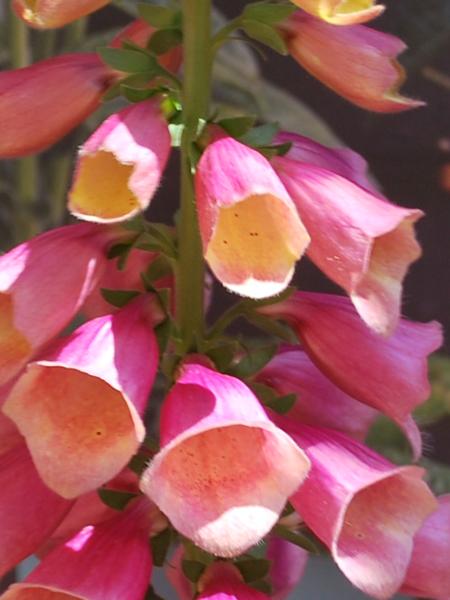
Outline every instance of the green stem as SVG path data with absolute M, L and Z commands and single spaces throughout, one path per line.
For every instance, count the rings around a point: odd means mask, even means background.
M 16 219 L 16 240 L 21 241 L 29 237 L 38 231 L 39 227 L 34 218 L 33 213 L 34 205 L 36 198 L 38 186 L 38 166 L 36 156 L 30 156 L 18 160 L 15 165 L 15 170 L 16 188 L 19 199 L 19 204 L 18 213 Z M 16 69 L 28 66 L 31 62 L 29 36 L 29 29 L 10 9 L 9 16 L 9 39 L 11 62 L 11 68 Z
M 79 50 L 80 44 L 84 41 L 87 31 L 88 20 L 85 16 L 73 22 L 65 28 L 64 37 L 64 48 L 67 50 Z
M 228 23 L 221 29 L 216 33 L 212 39 L 212 49 L 214 53 L 219 50 L 222 45 L 228 41 L 231 34 L 235 31 L 241 27 L 242 21 L 242 16 L 239 16 Z
M 184 70 L 183 95 L 184 127 L 181 146 L 181 203 L 177 229 L 178 229 L 179 257 L 176 286 L 176 304 L 178 325 L 181 341 L 179 350 L 183 353 L 196 349 L 196 342 L 203 337 L 203 306 L 204 270 L 201 244 L 196 211 L 193 181 L 192 148 L 197 136 L 199 120 L 208 116 L 212 66 L 211 53 L 211 0 L 182 0 L 184 24 Z

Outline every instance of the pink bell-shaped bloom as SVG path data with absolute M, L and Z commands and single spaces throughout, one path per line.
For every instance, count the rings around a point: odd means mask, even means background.
M 177 381 L 164 402 L 161 415 L 161 449 L 143 474 L 141 488 L 167 516 L 177 530 L 208 552 L 225 557 L 235 556 L 243 552 L 267 534 L 276 522 L 288 498 L 302 482 L 310 466 L 301 450 L 292 444 L 292 440 L 272 423 L 252 391 L 242 382 L 236 378 L 219 373 L 199 364 L 192 363 L 181 366 Z
M 197 596 L 198 600 L 270 600 L 267 595 L 244 583 L 243 579 L 238 569 L 232 563 L 220 562 L 216 562 L 209 566 L 200 579 L 198 584 L 199 592 Z
M 283 600 L 288 597 L 298 585 L 304 574 L 309 555 L 307 551 L 285 540 L 272 535 L 267 542 L 267 551 L 266 556 L 271 562 L 269 573 L 269 578 L 272 589 L 271 599 L 275 600 Z
M 395 329 L 400 315 L 402 283 L 410 264 L 420 256 L 421 251 L 414 234 L 414 224 L 423 214 L 420 210 L 408 209 L 393 205 L 333 171 L 297 160 L 293 151 L 292 158 L 290 151 L 286 156 L 274 158 L 273 165 L 296 205 L 300 216 L 311 237 L 311 242 L 307 250 L 308 257 L 332 280 L 346 290 L 364 321 L 377 332 L 388 335 Z
M 385 7 L 379 4 L 375 4 L 376 0 L 293 0 L 293 3 L 312 15 L 336 25 L 347 25 L 366 22 L 377 17 L 384 11 Z
M 22 560 L 34 552 L 47 538 L 58 525 L 72 506 L 72 502 L 64 499 L 53 492 L 43 483 L 36 470 L 23 439 L 21 437 L 14 446 L 0 454 L 0 529 L 1 533 L 0 556 L 0 577 Z M 0 421 L 6 417 L 1 416 Z
M 402 40 L 392 35 L 375 30 L 363 25 L 352 25 L 341 27 L 324 22 L 303 12 L 299 11 L 282 24 L 282 28 L 290 54 L 302 67 L 332 90 L 357 106 L 370 111 L 385 113 L 398 112 L 422 106 L 423 102 L 414 100 L 401 96 L 398 91 L 405 79 L 405 73 L 396 57 L 407 48 Z
M 77 224 L 52 230 L 20 245 L 0 257 L 0 386 L 13 378 L 33 355 L 63 329 L 75 315 L 97 281 L 106 263 L 105 249 L 113 234 L 102 228 L 86 224 Z
M 282 291 L 288 284 L 293 274 L 296 262 L 303 254 L 309 242 L 309 237 L 286 190 L 268 161 L 260 153 L 230 137 L 223 136 L 207 147 L 200 160 L 195 177 L 197 204 L 204 256 L 215 275 L 228 289 L 244 296 L 255 298 L 268 297 Z
M 112 41 L 110 47 L 121 48 L 123 42 L 130 41 L 137 45 L 145 48 L 154 33 L 157 30 L 143 19 L 136 19 L 121 31 Z M 182 47 L 180 45 L 174 47 L 158 56 L 158 61 L 163 67 L 172 72 L 177 72 L 180 66 L 182 58 Z
M 152 557 L 148 538 L 151 532 L 152 525 L 151 520 L 152 508 L 146 500 L 141 499 L 130 503 L 125 510 L 114 517 L 97 525 L 88 525 L 63 544 L 53 549 L 27 577 L 22 583 L 14 584 L 1 596 L 2 600 L 107 600 L 142 600 L 148 587 L 152 571 Z
M 416 457 L 420 454 L 420 435 L 411 417 L 411 412 L 428 398 L 430 387 L 427 374 L 427 356 L 442 344 L 441 326 L 435 322 L 425 324 L 412 322 L 402 319 L 391 338 L 383 338 L 369 329 L 359 317 L 348 298 L 341 296 L 298 291 L 285 301 L 257 309 L 262 313 L 286 320 L 291 323 L 301 340 L 307 353 L 318 368 L 333 382 L 349 396 L 378 410 L 392 419 L 403 429 L 410 440 Z
M 158 100 L 152 99 L 129 106 L 110 116 L 91 136 L 80 149 L 72 187 L 69 193 L 69 210 L 76 216 L 83 219 L 98 222 L 116 222 L 131 218 L 141 211 L 147 208 L 158 186 L 169 155 L 171 142 L 168 126 L 161 112 Z
M 2 409 L 15 423 L 26 440 L 37 469 L 44 482 L 63 497 L 73 498 L 94 489 L 112 478 L 127 464 L 145 437 L 145 428 L 141 420 L 155 376 L 158 360 L 158 348 L 153 329 L 153 309 L 147 297 L 136 300 L 115 314 L 97 318 L 84 324 L 68 337 L 60 340 L 36 362 L 31 363 L 15 385 Z
M 277 391 L 280 396 L 291 394 L 296 394 L 297 398 L 295 403 L 288 415 L 291 420 L 301 423 L 340 430 L 355 439 L 363 440 L 378 414 L 376 410 L 354 399 L 339 388 L 318 369 L 301 347 L 293 347 L 276 355 L 256 376 L 256 381 L 268 385 Z
M 86 119 L 99 106 L 102 95 L 114 82 L 117 76 L 93 53 L 76 53 L 51 58 L 20 69 L 0 72 L 0 158 L 11 158 L 38 152 L 53 144 Z
M 405 576 L 413 546 L 413 538 L 425 519 L 436 507 L 435 498 L 422 479 L 425 470 L 415 466 L 396 466 L 366 447 L 338 432 L 299 425 L 283 419 L 286 430 L 306 453 L 312 464 L 311 471 L 303 484 L 289 500 L 314 533 L 329 547 L 336 563 L 350 581 L 364 592 L 379 599 L 389 598 L 399 587 Z M 282 419 L 275 419 L 280 425 Z
M 59 28 L 73 21 L 89 14 L 99 9 L 108 4 L 110 0 L 78 0 L 74 1 L 68 0 L 13 0 L 12 6 L 19 17 L 25 21 L 30 26 L 41 29 Z
M 439 506 L 435 512 L 430 515 L 414 538 L 414 549 L 405 579 L 400 591 L 405 594 L 421 597 L 431 598 L 435 600 L 449 600 L 450 596 L 450 493 L 437 498 Z

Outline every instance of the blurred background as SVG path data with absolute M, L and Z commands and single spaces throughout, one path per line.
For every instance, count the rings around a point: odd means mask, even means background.
M 418 321 L 439 320 L 446 330 L 446 342 L 441 354 L 432 360 L 431 371 L 433 386 L 432 400 L 418 415 L 425 436 L 426 450 L 425 464 L 431 471 L 432 484 L 438 493 L 450 490 L 450 369 L 447 354 L 450 346 L 450 0 L 386 0 L 387 9 L 383 16 L 369 25 L 401 37 L 410 48 L 400 59 L 409 73 L 403 91 L 406 95 L 426 101 L 428 106 L 398 115 L 369 114 L 338 97 L 306 73 L 291 59 L 267 50 L 256 52 L 242 42 L 229 43 L 220 54 L 215 70 L 214 108 L 224 116 L 252 113 L 262 121 L 278 121 L 283 128 L 302 133 L 331 146 L 347 146 L 362 154 L 369 163 L 372 175 L 385 195 L 395 204 L 422 209 L 427 214 L 417 225 L 418 236 L 423 248 L 423 256 L 412 268 L 405 283 L 403 313 Z M 84 124 L 55 146 L 37 156 L 14 161 L 0 161 L 0 252 L 33 234 L 70 221 L 64 205 L 76 148 L 103 119 L 120 106 L 120 99 L 105 104 Z M 16 67 L 11 50 L 18 35 L 26 35 L 29 63 L 63 52 L 94 50 L 104 44 L 136 15 L 136 2 L 125 0 L 115 2 L 88 18 L 60 30 L 43 32 L 24 30 L 11 14 L 8 0 L 0 0 L 0 70 Z M 294 596 L 322 600 L 334 598 L 357 599 L 363 596 L 350 588 L 336 570 L 319 558 L 313 560 L 302 593 Z M 174 151 L 162 185 L 148 212 L 151 219 L 170 223 L 177 206 L 178 158 Z M 306 259 L 301 260 L 296 273 L 296 283 L 303 289 L 322 291 L 339 291 Z M 397 431 L 384 424 L 373 436 L 373 444 L 398 461 L 406 460 L 404 444 Z M 215 0 L 217 22 L 237 15 L 246 1 Z M 212 316 L 221 312 L 231 297 L 216 285 Z M 51 115 L 35 115 L 40 119 L 51 119 Z

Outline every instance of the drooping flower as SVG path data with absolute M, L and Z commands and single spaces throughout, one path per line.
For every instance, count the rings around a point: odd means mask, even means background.
M 297 292 L 282 302 L 258 309 L 261 313 L 286 320 L 291 323 L 301 340 L 307 353 L 318 368 L 343 391 L 355 399 L 375 408 L 392 419 L 404 429 L 410 440 L 416 456 L 420 455 L 421 439 L 410 412 L 426 400 L 431 390 L 427 375 L 427 356 L 442 344 L 441 328 L 435 321 L 427 324 L 413 322 L 402 319 L 391 338 L 383 338 L 369 329 L 359 317 L 348 298 L 341 296 L 308 292 Z
M 430 490 L 422 480 L 424 470 L 415 466 L 396 466 L 366 447 L 336 431 L 295 424 L 286 419 L 277 418 L 276 422 L 286 430 L 306 453 L 312 464 L 312 468 L 304 483 L 289 500 L 314 533 L 330 548 L 334 560 L 350 581 L 366 593 L 380 599 L 388 598 L 398 589 L 405 576 L 411 556 L 414 536 L 427 516 L 436 509 L 436 502 Z
M 296 402 L 288 414 L 289 418 L 296 422 L 335 429 L 343 432 L 355 439 L 363 440 L 378 414 L 376 410 L 356 400 L 344 392 L 323 374 L 314 364 L 302 348 L 293 346 L 278 353 L 255 377 L 256 381 L 268 385 L 277 391 L 280 396 L 291 394 L 297 394 Z
M 267 551 L 266 555 L 267 559 L 271 561 L 271 565 L 268 575 L 272 589 L 271 598 L 274 600 L 283 600 L 288 597 L 295 589 L 302 578 L 306 567 L 309 555 L 306 550 L 272 534 L 267 541 Z
M 130 503 L 125 510 L 108 520 L 96 525 L 87 525 L 69 540 L 52 550 L 22 583 L 14 584 L 1 596 L 2 600 L 57 600 L 69 598 L 75 600 L 142 600 L 148 587 L 152 571 L 152 557 L 148 538 L 152 529 L 152 507 L 146 499 L 141 498 Z
M 3 406 L 3 412 L 13 420 L 26 440 L 37 469 L 43 480 L 50 488 L 66 498 L 73 498 L 96 488 L 116 475 L 128 462 L 144 439 L 145 429 L 141 420 L 155 376 L 158 360 L 158 347 L 152 327 L 159 318 L 148 298 L 142 296 L 115 314 L 97 318 L 84 324 L 68 337 L 57 341 L 38 361 L 29 364 L 26 371 L 18 380 Z
M 53 144 L 82 122 L 99 106 L 102 95 L 114 82 L 117 76 L 110 68 L 104 65 L 95 53 L 78 53 L 60 56 L 40 61 L 31 66 L 20 69 L 0 72 L 0 79 L 0 154 L 0 158 L 12 158 L 38 152 Z
M 197 204 L 204 256 L 215 275 L 227 288 L 244 296 L 255 298 L 267 297 L 280 292 L 287 286 L 293 274 L 296 261 L 301 257 L 309 242 L 309 237 L 286 190 L 267 160 L 260 153 L 230 137 L 224 136 L 212 142 L 206 149 L 199 162 L 195 177 Z
M 161 449 L 142 476 L 141 488 L 167 516 L 178 531 L 191 539 L 203 549 L 219 556 L 229 557 L 238 555 L 260 540 L 274 525 L 288 498 L 302 482 L 308 470 L 308 463 L 300 449 L 291 444 L 292 440 L 273 425 L 255 396 L 245 384 L 236 378 L 219 373 L 199 364 L 183 364 L 176 383 L 163 403 L 161 418 Z
M 375 30 L 363 25 L 352 25 L 341 27 L 324 22 L 299 10 L 282 24 L 281 30 L 285 37 L 289 52 L 294 59 L 311 74 L 336 93 L 363 109 L 383 113 L 398 112 L 422 106 L 423 102 L 407 98 L 399 94 L 399 90 L 405 78 L 405 73 L 396 57 L 407 48 L 402 40 L 392 35 Z
M 450 493 L 437 498 L 439 505 L 436 511 L 431 514 L 424 523 L 414 539 L 414 547 L 412 557 L 400 592 L 413 596 L 432 598 L 434 600 L 448 600 L 450 596 Z
M 132 105 L 110 116 L 81 147 L 72 187 L 69 193 L 69 210 L 76 216 L 85 220 L 100 222 L 116 222 L 128 219 L 147 208 L 158 186 L 170 152 L 170 136 L 167 124 L 161 113 L 158 100 L 152 99 Z
M 0 386 L 13 378 L 33 355 L 63 329 L 75 315 L 94 286 L 106 264 L 105 248 L 114 234 L 104 229 L 85 224 L 78 224 L 52 230 L 18 246 L 0 257 Z M 69 264 L 70 268 L 62 267 Z
M 400 314 L 402 283 L 410 264 L 420 256 L 421 251 L 414 234 L 414 224 L 423 215 L 422 211 L 396 206 L 342 176 L 341 172 L 350 171 L 347 164 L 337 172 L 334 169 L 336 161 L 331 162 L 330 167 L 315 166 L 320 162 L 327 163 L 328 153 L 321 157 L 321 149 L 317 147 L 317 152 L 322 161 L 316 159 L 314 164 L 305 161 L 308 157 L 303 148 L 303 138 L 298 139 L 300 148 L 296 150 L 297 136 L 290 134 L 280 139 L 294 144 L 286 156 L 276 157 L 273 161 L 273 165 L 297 207 L 300 216 L 312 240 L 306 251 L 311 260 L 332 280 L 346 290 L 362 318 L 376 331 L 383 334 L 390 334 L 396 327 Z M 361 179 L 361 172 L 354 169 L 355 178 Z
M 362 23 L 373 19 L 380 15 L 384 10 L 385 6 L 379 4 L 375 4 L 376 0 L 294 0 L 292 2 L 307 12 L 328 22 L 337 25 L 348 25 L 356 23 Z
M 76 2 L 68 0 L 13 0 L 12 5 L 17 15 L 29 25 L 36 28 L 41 29 L 59 28 L 73 21 L 89 14 L 99 9 L 108 4 L 110 0 L 77 0 Z

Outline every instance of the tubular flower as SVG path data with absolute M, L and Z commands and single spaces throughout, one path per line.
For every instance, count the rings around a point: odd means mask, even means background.
M 293 3 L 309 13 L 326 21 L 335 25 L 347 25 L 366 22 L 379 16 L 385 10 L 385 6 L 379 4 L 375 4 L 376 0 L 293 0 Z
M 448 600 L 450 596 L 450 493 L 437 498 L 439 506 L 435 512 L 430 515 L 414 538 L 414 549 L 405 579 L 400 590 L 402 593 L 414 596 L 431 598 L 435 600 Z
M 442 344 L 441 328 L 438 323 L 415 323 L 402 319 L 393 335 L 386 339 L 374 333 L 361 321 L 349 300 L 345 297 L 328 294 L 298 292 L 282 302 L 257 309 L 264 314 L 283 319 L 290 322 L 301 339 L 307 353 L 318 368 L 343 391 L 355 399 L 375 408 L 392 419 L 404 429 L 410 440 L 416 456 L 420 455 L 421 440 L 417 427 L 411 417 L 411 411 L 426 400 L 430 392 L 427 374 L 427 356 Z
M 283 290 L 288 284 L 293 274 L 296 261 L 302 256 L 309 242 L 309 237 L 286 190 L 267 160 L 259 152 L 240 143 L 230 137 L 223 137 L 208 145 L 200 160 L 195 176 L 198 215 L 205 259 L 218 279 L 229 289 L 244 296 L 255 298 L 269 297 Z
M 306 567 L 309 555 L 307 551 L 300 547 L 285 540 L 272 535 L 267 542 L 267 559 L 271 561 L 269 573 L 269 579 L 272 589 L 271 599 L 275 600 L 283 600 L 289 596 L 295 589 L 302 578 Z
M 99 9 L 108 4 L 110 0 L 77 0 L 76 2 L 68 0 L 13 0 L 12 5 L 17 15 L 29 25 L 39 29 L 49 29 L 61 27 L 73 21 L 89 14 Z
M 65 55 L 40 61 L 31 66 L 20 69 L 0 72 L 0 129 L 2 133 L 0 140 L 0 158 L 12 158 L 38 152 L 53 144 L 86 119 L 99 105 L 102 95 L 115 81 L 116 75 L 102 63 L 96 54 L 79 53 Z
M 154 379 L 158 360 L 158 349 L 154 332 L 149 326 L 155 324 L 146 297 L 133 302 L 119 312 L 89 321 L 65 339 L 60 340 L 39 360 L 28 365 L 26 372 L 18 379 L 2 409 L 15 423 L 25 438 L 37 469 L 43 480 L 49 487 L 65 498 L 72 498 L 92 490 L 115 476 L 128 462 L 144 439 L 145 429 L 141 420 Z M 129 339 L 133 339 L 133 348 L 129 347 Z
M 272 387 L 281 395 L 296 394 L 297 398 L 295 404 L 289 412 L 289 418 L 295 422 L 336 429 L 358 440 L 363 440 L 378 414 L 374 409 L 356 400 L 344 392 L 323 374 L 314 364 L 301 347 L 293 347 L 276 355 L 256 376 L 256 381 L 263 383 Z
M 161 113 L 158 100 L 148 100 L 128 107 L 109 117 L 92 135 L 80 149 L 72 187 L 69 193 L 69 210 L 76 216 L 85 220 L 99 222 L 116 222 L 128 219 L 147 208 L 158 186 L 170 152 L 170 136 L 167 124 Z
M 106 259 L 104 250 L 113 233 L 84 223 L 70 226 L 58 228 L 38 236 L 14 248 L 0 258 L 0 386 L 15 377 L 30 358 L 65 327 L 75 315 L 93 288 L 105 267 Z M 70 269 L 60 267 L 70 263 Z
M 414 466 L 398 466 L 392 464 L 366 447 L 337 432 L 295 424 L 285 420 L 285 429 L 306 453 L 312 464 L 311 472 L 303 484 L 289 500 L 313 532 L 329 547 L 336 563 L 350 581 L 366 593 L 380 599 L 388 598 L 398 589 L 405 576 L 413 546 L 413 538 L 425 519 L 436 507 L 436 501 L 426 484 L 421 479 L 425 470 Z
M 238 555 L 260 540 L 274 525 L 288 498 L 303 481 L 309 466 L 302 452 L 285 433 L 273 425 L 255 396 L 247 386 L 236 378 L 221 374 L 199 364 L 183 364 L 177 381 L 163 404 L 161 418 L 161 449 L 142 476 L 141 488 L 168 517 L 176 529 L 205 550 L 219 556 L 230 557 Z
M 420 256 L 421 251 L 414 234 L 414 223 L 423 216 L 422 211 L 395 206 L 354 183 L 333 170 L 333 163 L 327 169 L 303 161 L 302 150 L 303 141 L 300 137 L 300 152 L 296 152 L 296 136 L 290 134 L 286 141 L 293 142 L 293 149 L 287 155 L 273 159 L 273 165 L 297 207 L 300 216 L 311 237 L 311 242 L 307 250 L 308 256 L 329 278 L 346 290 L 363 320 L 377 332 L 388 336 L 395 329 L 400 315 L 402 283 L 410 264 Z
M 366 110 L 383 113 L 398 112 L 422 106 L 423 102 L 414 100 L 401 96 L 398 92 L 405 78 L 405 72 L 395 58 L 406 49 L 406 45 L 397 37 L 370 28 L 363 25 L 351 25 L 344 28 L 329 24 L 300 11 L 289 18 L 282 26 L 289 52 L 294 59 L 311 74 L 332 90 L 354 104 Z
M 125 510 L 114 517 L 99 524 L 86 526 L 70 539 L 50 552 L 22 583 L 14 584 L 1 596 L 1 600 L 60 600 L 64 599 L 83 600 L 142 600 L 148 587 L 152 571 L 152 558 L 148 539 L 152 528 L 152 507 L 145 499 L 130 502 Z

